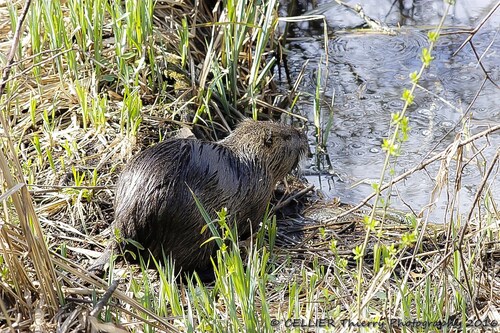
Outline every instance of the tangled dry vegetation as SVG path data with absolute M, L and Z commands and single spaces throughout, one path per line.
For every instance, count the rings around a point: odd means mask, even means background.
M 427 162 L 443 162 L 437 192 L 445 189 L 450 197 L 449 218 L 443 225 L 431 225 L 424 215 L 375 213 L 380 224 L 368 232 L 362 211 L 333 202 L 324 204 L 311 195 L 303 197 L 311 189 L 299 184 L 293 187 L 301 189 L 278 206 L 307 206 L 301 218 L 288 217 L 276 225 L 273 219 L 266 220 L 254 248 L 240 257 L 236 246 L 232 254 L 221 253 L 220 277 L 214 286 L 205 286 L 195 280 L 183 285 L 167 274 L 127 264 L 102 280 L 84 270 L 103 248 L 112 218 L 113 185 L 121 168 L 133 153 L 185 127 L 195 127 L 196 135 L 212 139 L 224 134 L 242 116 L 269 118 L 283 111 L 282 106 L 294 99 L 294 95 L 279 95 L 271 79 L 269 58 L 275 48 L 275 1 L 264 7 L 245 2 L 245 15 L 222 10 L 216 2 L 159 1 L 155 7 L 146 0 L 138 7 L 133 0 L 114 5 L 102 0 L 86 3 L 67 1 L 0 2 L 0 47 L 4 71 L 0 98 L 2 131 L 0 161 L 3 180 L 0 244 L 1 292 L 1 329 L 13 332 L 140 331 L 249 331 L 298 330 L 304 324 L 327 318 L 330 330 L 353 330 L 364 321 L 367 329 L 402 327 L 392 325 L 390 320 L 432 322 L 452 320 L 458 330 L 469 320 L 500 320 L 499 211 L 490 189 L 498 173 L 498 152 L 492 160 L 483 162 L 481 154 L 465 155 L 464 149 L 474 143 L 488 145 L 484 138 L 498 130 L 498 126 L 457 142 Z M 477 188 L 475 204 L 464 218 L 454 204 L 459 192 L 463 165 L 477 161 L 484 180 Z M 366 241 L 365 263 L 361 264 L 355 250 Z M 26 9 L 25 27 L 15 31 Z M 426 163 L 409 171 L 418 173 Z M 449 178 L 457 187 L 447 188 Z M 290 320 L 301 320 L 295 327 Z

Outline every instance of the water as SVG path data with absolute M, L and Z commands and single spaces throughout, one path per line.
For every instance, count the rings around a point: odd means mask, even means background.
M 379 179 L 385 155 L 381 148 L 382 139 L 388 134 L 391 113 L 401 111 L 404 102 L 400 98 L 403 88 L 410 88 L 408 75 L 421 67 L 421 49 L 428 46 L 427 33 L 439 22 L 444 11 L 444 1 L 401 1 L 402 9 L 392 1 L 368 1 L 359 2 L 367 15 L 397 29 L 395 35 L 352 29 L 363 25 L 363 20 L 338 4 L 319 1 L 317 12 L 324 12 L 331 37 L 328 44 L 328 74 L 323 75 L 324 102 L 328 104 L 333 97 L 333 123 L 327 144 L 327 152 L 331 167 L 324 158 L 319 168 L 312 159 L 307 171 L 309 182 L 321 189 L 327 198 L 340 197 L 343 202 L 355 204 L 372 192 L 370 183 Z M 453 55 L 469 34 L 452 34 L 441 36 L 433 54 L 434 60 L 419 83 L 425 90 L 417 89 L 415 103 L 408 109 L 411 131 L 395 168 L 396 176 L 419 164 L 422 160 L 449 145 L 460 130 L 462 116 L 478 91 L 485 76 L 469 44 L 457 54 Z M 299 23 L 291 32 L 296 41 L 289 43 L 290 54 L 288 61 L 293 76 L 299 72 L 305 60 L 309 60 L 302 88 L 310 93 L 310 97 L 304 96 L 300 105 L 301 110 L 312 122 L 314 118 L 313 101 L 319 60 L 325 58 L 321 21 Z M 435 163 L 396 185 L 394 192 L 393 207 L 418 211 L 429 203 L 430 197 L 439 163 Z M 491 78 L 500 85 L 500 8 L 473 38 L 474 46 Z M 500 90 L 488 81 L 470 110 L 471 117 L 468 123 L 472 135 L 500 122 Z M 458 1 L 445 21 L 446 33 L 474 28 L 497 2 L 495 1 Z M 472 163 L 464 169 L 460 208 L 465 211 L 470 205 L 477 185 L 482 179 L 477 166 Z M 500 132 L 489 136 L 489 142 L 478 140 L 478 148 L 485 147 L 484 154 L 489 161 L 500 144 Z M 443 216 L 447 197 L 443 194 L 437 204 L 433 218 L 438 222 Z M 497 202 L 500 197 L 500 183 L 496 176 L 492 189 Z M 326 124 L 329 112 L 323 107 L 322 122 Z M 312 10 L 304 5 L 301 11 Z M 466 152 L 468 157 L 474 152 Z

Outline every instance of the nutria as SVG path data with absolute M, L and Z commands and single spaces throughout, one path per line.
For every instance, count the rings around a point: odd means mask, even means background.
M 287 175 L 297 164 L 299 160 L 308 150 L 307 138 L 301 131 L 290 126 L 273 122 L 260 122 L 245 120 L 226 138 L 217 142 L 205 142 L 194 139 L 168 139 L 139 153 L 125 168 L 117 182 L 115 202 L 115 220 L 113 226 L 119 230 L 122 238 L 136 240 L 146 249 L 140 255 L 147 255 L 149 250 L 157 260 L 163 258 L 163 253 L 174 259 L 176 269 L 186 272 L 211 270 L 210 256 L 215 255 L 216 241 L 204 242 L 212 236 L 209 228 L 202 229 L 206 224 L 194 201 L 193 192 L 213 219 L 216 213 L 226 206 L 230 216 L 227 221 L 237 221 L 238 234 L 241 238 L 249 236 L 251 230 L 256 231 L 262 219 L 276 183 Z M 102 256 L 93 263 L 92 269 L 101 271 L 116 244 L 111 244 Z

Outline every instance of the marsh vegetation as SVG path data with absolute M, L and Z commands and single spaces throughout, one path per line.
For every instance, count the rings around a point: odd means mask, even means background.
M 488 137 L 499 134 L 500 124 L 492 122 L 471 134 L 467 125 L 467 104 L 452 143 L 400 174 L 395 167 L 411 134 L 409 114 L 424 76 L 433 71 L 432 62 L 451 4 L 447 4 L 441 20 L 428 29 L 424 46 L 415 52 L 418 65 L 401 74 L 409 78 L 401 89 L 401 108 L 381 120 L 389 123 L 387 135 L 381 136 L 382 168 L 367 199 L 353 206 L 313 194 L 299 178 L 292 177 L 278 187 L 276 205 L 302 207 L 300 217 L 268 210 L 260 228 L 251 239 L 241 243 L 227 222 L 227 210 L 219 211 L 213 240 L 222 246 L 213 261 L 216 280 L 206 285 L 197 277 L 179 282 L 170 263 L 148 270 L 146 263 L 113 265 L 102 279 L 85 270 L 102 251 L 112 231 L 114 184 L 121 169 L 134 153 L 173 135 L 187 126 L 203 139 L 218 140 L 246 116 L 261 119 L 291 118 L 309 122 L 309 132 L 318 160 L 328 155 L 327 140 L 335 113 L 333 98 L 325 98 L 321 78 L 327 69 L 327 58 L 320 59 L 313 93 L 301 91 L 304 69 L 288 76 L 288 85 L 277 85 L 285 76 L 287 45 L 284 26 L 307 20 L 323 23 L 321 14 L 297 17 L 279 17 L 279 2 L 227 1 L 218 2 L 124 1 L 35 0 L 31 1 L 0 1 L 0 63 L 3 70 L 0 85 L 0 165 L 2 184 L 0 223 L 1 329 L 12 332 L 74 332 L 85 331 L 184 332 L 359 331 L 375 330 L 416 332 L 453 331 L 500 326 L 499 223 L 498 194 L 499 148 L 493 146 L 494 154 L 484 155 L 483 151 L 492 147 Z M 391 208 L 392 186 L 414 173 L 424 172 L 429 164 L 439 164 L 428 206 L 420 211 L 394 212 Z M 439 225 L 428 219 L 436 196 L 446 193 L 446 216 Z M 463 189 L 462 178 L 471 165 L 481 178 L 474 188 Z M 473 45 L 471 41 L 491 15 L 484 15 L 477 25 L 465 31 L 465 46 Z M 486 83 L 498 87 L 498 79 L 484 69 L 484 79 L 475 88 L 478 96 Z M 313 115 L 301 114 L 300 100 L 305 94 L 313 103 Z M 472 190 L 472 205 L 465 212 L 460 205 L 460 193 Z M 366 18 L 368 32 L 378 27 Z M 494 15 L 499 3 L 490 10 Z M 476 62 L 482 66 L 480 53 Z

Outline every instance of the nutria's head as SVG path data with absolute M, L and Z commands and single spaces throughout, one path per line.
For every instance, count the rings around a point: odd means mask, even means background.
M 275 180 L 279 180 L 283 178 L 297 165 L 299 161 L 308 151 L 308 144 L 306 135 L 300 130 L 288 125 L 266 121 L 261 121 L 245 120 L 225 139 L 219 142 L 221 144 L 231 149 L 239 157 L 246 160 L 260 163 L 268 168 Z

